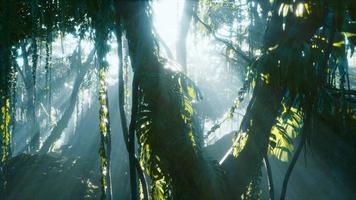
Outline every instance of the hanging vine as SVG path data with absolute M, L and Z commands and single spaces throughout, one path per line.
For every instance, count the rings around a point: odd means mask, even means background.
M 104 68 L 100 68 L 99 71 L 99 101 L 100 105 L 99 118 L 100 130 L 101 136 L 100 145 L 99 149 L 101 174 L 102 194 L 101 199 L 111 199 L 111 185 L 110 164 L 111 142 L 111 136 L 109 118 L 108 101 L 107 90 L 107 86 L 105 78 L 105 74 L 106 72 Z
M 6 162 L 9 156 L 10 134 L 9 128 L 11 117 L 10 110 L 10 93 L 11 89 L 10 85 L 11 81 L 11 66 L 12 56 L 11 51 L 10 32 L 5 29 L 0 32 L 0 74 L 1 72 L 0 81 L 0 134 L 1 150 L 0 169 L 2 174 L 3 169 L 2 168 Z M 7 1 L 1 3 L 0 21 L 2 26 L 6 27 L 10 24 L 9 21 L 9 15 L 11 4 Z M 3 189 L 3 177 L 0 177 L 0 189 Z
M 249 198 L 255 198 L 258 194 L 259 174 L 262 158 L 268 163 L 267 154 L 275 156 L 284 161 L 289 160 L 293 147 L 291 139 L 295 138 L 301 126 L 310 123 L 304 115 L 305 104 L 298 102 L 300 109 L 294 109 L 292 101 L 302 98 L 313 107 L 319 107 L 319 96 L 327 81 L 336 90 L 335 76 L 328 69 L 337 70 L 330 67 L 329 54 L 335 57 L 333 62 L 347 62 L 346 54 L 336 56 L 333 48 L 351 41 L 341 27 L 330 27 L 331 33 L 322 54 L 315 53 L 313 49 L 323 49 L 310 44 L 313 34 L 322 28 L 323 20 L 314 17 L 325 18 L 324 9 L 335 10 L 335 15 L 345 24 L 344 15 L 351 15 L 354 10 L 345 11 L 346 1 L 342 5 L 332 1 L 311 2 L 313 1 L 265 1 L 275 4 L 270 16 L 275 20 L 266 35 L 266 44 L 261 51 L 261 57 L 253 64 L 253 60 L 259 46 L 250 34 L 260 25 L 257 10 L 261 9 L 258 1 L 249 1 L 249 17 L 251 25 L 248 30 L 249 53 L 236 46 L 244 44 L 245 39 L 240 34 L 236 44 L 219 37 L 213 23 L 205 19 L 201 21 L 196 13 L 192 13 L 195 20 L 200 22 L 214 38 L 227 46 L 227 52 L 231 50 L 246 64 L 252 64 L 256 69 L 240 91 L 237 99 L 223 120 L 212 128 L 206 135 L 213 133 L 227 120 L 232 118 L 237 112 L 240 102 L 244 100 L 247 90 L 252 87 L 254 94 L 240 129 L 247 135 L 234 138 L 233 155 L 229 159 L 231 165 L 221 170 L 228 175 L 231 169 L 244 177 L 232 173 L 231 185 L 236 183 L 236 178 L 243 187 L 239 186 L 237 196 L 251 191 Z M 122 119 L 126 119 L 124 106 L 130 107 L 126 97 L 132 95 L 132 115 L 129 133 L 123 131 L 130 156 L 130 170 L 133 175 L 137 172 L 140 181 L 139 188 L 147 193 L 145 179 L 142 167 L 151 178 L 151 199 L 170 198 L 202 198 L 207 199 L 217 197 L 224 186 L 213 177 L 220 172 L 203 156 L 197 128 L 193 103 L 199 99 L 199 92 L 189 79 L 182 74 L 167 70 L 153 44 L 150 10 L 147 4 L 124 4 L 122 12 L 117 13 L 126 20 L 124 30 L 128 33 L 130 52 L 121 57 L 120 61 L 126 64 L 119 69 L 120 92 L 128 92 L 128 54 L 130 54 L 133 70 L 135 74 L 132 94 L 120 95 L 120 108 Z M 67 0 L 43 1 L 36 0 L 26 1 L 10 1 L 2 0 L 0 8 L 0 62 L 1 79 L 0 92 L 0 111 L 1 169 L 11 156 L 11 140 L 15 125 L 15 109 L 16 103 L 15 84 L 11 73 L 11 49 L 25 40 L 23 55 L 33 64 L 26 64 L 28 70 L 26 83 L 31 89 L 27 96 L 33 106 L 27 108 L 29 120 L 36 120 L 36 88 L 39 83 L 42 45 L 45 38 L 45 75 L 49 117 L 51 123 L 51 75 L 52 33 L 60 34 L 62 53 L 64 52 L 63 38 L 68 33 L 95 33 L 95 46 L 99 66 L 98 70 L 99 119 L 100 137 L 99 152 L 102 199 L 112 199 L 110 170 L 111 138 L 108 94 L 106 53 L 108 52 L 108 36 L 115 22 L 112 13 L 113 1 L 71 1 Z M 346 86 L 350 89 L 346 64 L 334 63 L 339 66 L 341 95 L 340 100 L 344 103 L 347 95 Z M 306 140 L 305 135 L 301 131 L 302 143 L 298 148 L 286 176 L 282 197 L 286 194 L 288 179 Z M 38 124 L 34 123 L 35 135 L 31 148 L 37 151 L 40 140 Z M 135 156 L 135 136 L 138 137 L 140 149 L 140 164 Z M 137 199 L 137 189 L 136 176 L 132 175 L 131 184 L 134 191 L 132 197 Z M 345 35 L 342 41 L 332 41 L 341 33 Z M 287 95 L 291 101 L 287 103 L 281 102 Z M 54 18 L 46 18 L 43 13 L 50 14 Z M 12 13 L 22 15 L 16 19 Z M 12 25 L 12 21 L 18 21 L 19 25 Z M 243 32 L 242 27 L 238 26 L 238 32 Z M 47 34 L 47 38 L 43 37 L 43 29 Z M 327 57 L 321 63 L 319 57 Z M 76 121 L 79 115 L 78 102 Z M 342 108 L 346 112 L 346 105 L 342 104 Z M 235 143 L 245 143 L 243 147 Z M 271 198 L 275 195 L 271 188 Z M 336 12 L 339 8 L 345 13 Z M 263 149 L 255 153 L 254 149 Z M 125 121 L 123 128 L 127 129 Z M 262 9 L 266 13 L 270 10 Z M 216 187 L 218 191 L 212 192 Z
M 110 200 L 112 199 L 111 178 L 111 163 L 110 159 L 111 153 L 111 132 L 110 128 L 109 107 L 107 87 L 106 79 L 106 75 L 108 64 L 105 57 L 109 49 L 107 42 L 110 29 L 107 19 L 108 15 L 110 15 L 110 6 L 109 2 L 98 1 L 93 4 L 97 9 L 97 13 L 91 13 L 93 19 L 92 23 L 95 28 L 95 37 L 96 53 L 98 61 L 99 67 L 98 73 L 99 77 L 99 102 L 100 106 L 99 115 L 99 123 L 101 140 L 100 141 L 99 154 L 100 158 L 101 178 L 101 191 L 102 189 L 101 199 Z
M 124 59 L 125 56 L 124 53 L 126 42 L 123 43 L 123 37 L 122 30 L 121 21 L 119 16 L 117 16 L 116 29 L 116 35 L 118 47 L 118 70 L 119 70 L 118 74 L 118 78 L 119 92 L 118 90 L 119 98 L 119 107 L 122 131 L 125 144 L 127 151 L 130 152 L 129 130 L 128 130 L 126 114 L 125 113 L 125 102 L 128 90 L 128 86 L 127 81 L 128 75 L 127 58 Z M 130 183 L 132 180 L 131 187 L 131 193 L 133 199 L 137 196 L 141 199 L 148 200 L 149 198 L 149 191 L 147 181 L 145 175 L 137 158 L 135 154 L 129 154 L 129 160 L 131 161 L 129 165 L 130 171 Z M 139 178 L 139 188 L 140 194 L 141 195 L 136 195 L 136 186 L 137 184 L 135 180 L 136 170 Z
M 1 108 L 2 124 L 1 122 L 0 130 L 2 134 L 2 155 L 1 162 L 3 163 L 7 161 L 9 156 L 10 135 L 10 133 L 9 126 L 11 117 L 10 110 L 10 99 L 8 98 L 4 98 L 2 99 L 4 103 L 2 107 Z
M 48 113 L 48 118 L 47 125 L 49 129 L 51 126 L 51 83 L 51 70 L 50 72 L 51 65 L 50 67 L 51 62 L 52 48 L 51 38 L 51 34 L 50 30 L 47 34 L 45 45 L 46 54 L 45 63 L 45 83 L 47 102 L 47 108 L 49 115 Z
M 14 112 L 13 110 L 14 106 L 13 103 L 14 101 L 12 93 L 8 95 L 5 95 L 0 97 L 1 104 L 1 115 L 0 127 L 1 139 L 2 143 L 1 148 L 2 152 L 1 157 L 1 164 L 5 164 L 7 161 L 11 156 L 11 138 L 10 121 L 12 122 L 11 118 L 12 118 Z M 14 66 L 13 68 L 14 60 L 13 54 L 10 54 L 11 59 L 10 60 L 10 70 L 11 68 L 9 75 L 9 90 L 13 92 L 15 88 L 16 84 L 16 74 Z

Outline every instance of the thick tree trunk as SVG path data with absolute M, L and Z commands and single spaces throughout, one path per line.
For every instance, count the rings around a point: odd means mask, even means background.
M 123 18 L 124 27 L 127 32 L 127 37 L 131 61 L 134 72 L 139 74 L 144 71 L 157 72 L 161 70 L 161 65 L 158 59 L 158 53 L 157 49 L 154 44 L 154 38 L 152 34 L 151 23 L 146 9 L 148 5 L 148 1 L 135 1 L 117 0 L 119 4 L 118 6 L 119 10 L 118 11 Z
M 128 147 L 130 163 L 130 173 L 131 195 L 131 199 L 135 200 L 138 198 L 137 189 L 135 163 L 134 157 L 135 153 L 135 132 L 137 108 L 138 104 L 137 99 L 138 80 L 141 73 L 145 72 L 158 72 L 161 68 L 161 64 L 158 62 L 156 49 L 154 47 L 154 39 L 151 30 L 151 23 L 147 15 L 146 10 L 148 2 L 144 1 L 117 1 L 117 11 L 121 16 L 123 20 L 123 25 L 127 32 L 127 38 L 132 66 L 134 73 L 134 77 L 132 89 L 132 103 L 131 120 L 128 135 Z
M 172 191 L 171 195 L 175 199 L 216 199 L 219 197 L 224 198 L 225 193 L 220 190 L 222 187 L 217 180 L 217 167 L 207 161 L 200 151 L 196 152 L 190 140 L 186 129 L 188 125 L 179 118 L 181 115 L 180 99 L 171 99 L 167 101 L 164 97 L 181 98 L 181 96 L 169 94 L 159 85 L 166 80 L 161 80 L 160 77 L 164 78 L 164 69 L 158 58 L 158 54 L 154 45 L 154 38 L 152 34 L 151 22 L 146 9 L 149 2 L 143 1 L 119 1 L 118 7 L 124 22 L 124 28 L 126 29 L 131 61 L 134 72 L 132 99 L 132 113 L 129 131 L 130 150 L 130 154 L 134 154 L 134 145 L 132 144 L 136 128 L 136 117 L 139 106 L 142 106 L 143 96 L 149 96 L 153 94 L 149 91 L 145 91 L 145 87 L 158 95 L 154 101 L 150 101 L 151 111 L 155 117 L 152 120 L 153 127 L 157 127 L 159 130 L 151 132 L 148 136 L 148 143 L 154 153 L 152 159 L 156 156 L 163 160 L 162 169 L 171 180 Z M 174 114 L 178 121 L 173 121 L 172 115 Z M 175 130 L 172 129 L 171 125 L 179 127 Z M 169 120 L 163 123 L 162 119 Z M 156 196 L 152 198 L 160 198 L 160 196 Z M 171 141 L 177 139 L 176 143 Z M 136 198 L 133 193 L 133 200 Z M 172 84 L 170 80 L 167 84 Z M 140 93 L 137 92 L 140 87 Z
M 253 97 L 249 104 L 248 108 L 241 124 L 240 131 L 248 133 L 248 139 L 244 148 L 236 158 L 230 154 L 222 165 L 227 172 L 228 182 L 230 189 L 234 194 L 234 198 L 238 199 L 246 192 L 250 182 L 257 176 L 260 171 L 262 164 L 263 157 L 267 154 L 270 133 L 280 109 L 283 96 L 283 91 L 287 90 L 287 83 L 283 82 L 275 85 L 270 84 L 273 82 L 277 82 L 279 81 L 273 81 L 269 84 L 266 84 L 259 80 L 257 85 L 254 89 Z M 319 22 L 314 16 L 309 18 L 303 24 L 297 24 L 291 28 L 288 26 L 284 31 L 281 27 L 283 22 L 282 18 L 278 15 L 278 7 L 276 2 L 272 7 L 272 15 L 271 19 L 268 23 L 264 38 L 264 49 L 266 49 L 277 44 L 282 44 L 287 38 L 295 40 L 307 41 L 314 34 L 316 29 L 320 26 Z M 277 66 L 260 66 L 272 75 L 273 68 L 277 68 Z M 257 69 L 258 79 L 259 77 L 262 69 Z M 288 25 L 293 23 L 289 21 Z M 273 80 L 275 77 L 271 77 Z
M 229 189 L 233 194 L 235 199 L 239 199 L 246 190 L 249 184 L 259 173 L 262 165 L 262 160 L 267 154 L 270 132 L 271 134 L 271 129 L 275 122 L 276 117 L 278 116 L 280 105 L 282 98 L 282 94 L 276 94 L 271 86 L 262 84 L 254 89 L 253 97 L 249 104 L 246 114 L 242 121 L 240 131 L 248 133 L 248 140 L 243 150 L 239 154 L 236 159 L 232 154 L 223 162 L 222 166 L 227 173 Z
M 117 16 L 118 19 L 116 23 L 116 34 L 118 46 L 118 67 L 119 71 L 118 76 L 119 76 L 118 80 L 119 96 L 119 108 L 121 124 L 121 128 L 127 151 L 130 152 L 132 147 L 129 142 L 129 133 L 125 111 L 124 104 L 125 106 L 125 96 L 126 96 L 125 92 L 124 73 L 123 69 L 124 67 L 123 42 L 122 37 L 123 35 L 121 23 L 122 23 L 119 16 Z M 137 190 L 136 175 L 136 171 L 143 188 L 144 200 L 149 200 L 149 192 L 147 182 L 145 178 L 144 172 L 142 170 L 138 160 L 135 154 L 129 154 L 129 158 L 130 180 L 132 196 L 137 196 Z

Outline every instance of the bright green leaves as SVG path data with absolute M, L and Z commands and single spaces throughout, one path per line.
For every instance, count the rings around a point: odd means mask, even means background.
M 348 45 L 351 51 L 353 51 L 354 45 L 353 43 L 356 37 L 356 32 L 341 32 L 339 36 L 338 34 L 339 37 L 337 37 L 338 39 L 333 42 L 333 47 L 340 48 L 344 48 L 346 43 L 350 43 Z M 356 24 L 354 24 L 354 29 L 356 28 Z M 351 26 L 350 24 L 349 26 Z
M 194 88 L 195 87 L 189 86 L 188 87 L 188 92 L 187 93 L 190 98 L 195 100 L 196 98 L 197 100 L 197 93 Z
M 288 162 L 291 155 L 294 150 L 293 141 L 299 134 L 300 131 L 303 126 L 303 118 L 302 120 L 303 113 L 295 107 L 287 108 L 284 106 L 282 111 L 281 116 L 277 117 L 276 124 L 272 127 L 271 132 L 268 151 L 268 154 L 274 156 L 280 160 L 284 162 Z
M 105 74 L 106 72 L 104 68 L 99 69 L 99 102 L 100 106 L 99 115 L 99 121 L 100 133 L 101 137 L 99 151 L 100 160 L 101 178 L 102 194 L 101 199 L 109 199 L 111 191 L 110 190 L 110 152 L 111 144 L 110 137 L 109 114 L 108 107 L 107 86 L 105 78 Z
M 151 194 L 151 199 L 157 200 L 161 200 L 170 199 L 171 193 L 170 182 L 169 178 L 164 175 L 160 176 L 155 176 L 153 180 L 154 180 L 152 185 L 151 188 L 152 193 Z M 157 171 L 160 173 L 162 173 L 159 167 L 158 167 Z
M 10 100 L 11 99 L 7 98 L 2 101 L 4 101 L 4 105 L 2 105 L 1 110 L 1 118 L 0 131 L 2 139 L 2 153 L 1 162 L 6 162 L 8 158 L 9 152 L 10 139 L 10 135 L 9 126 L 11 117 L 10 112 Z
M 269 84 L 270 82 L 270 76 L 267 72 L 266 74 L 261 73 L 260 76 L 261 74 L 261 79 L 265 84 Z
M 183 171 L 190 171 L 184 167 L 191 165 L 198 157 L 201 147 L 198 133 L 199 129 L 196 123 L 194 108 L 194 102 L 200 99 L 200 94 L 194 83 L 190 80 L 182 73 L 169 70 L 169 68 L 162 68 L 161 72 L 146 72 L 139 77 L 138 101 L 138 109 L 136 121 L 136 131 L 140 146 L 140 164 L 152 181 L 150 192 L 151 199 L 171 199 L 177 195 L 192 195 L 191 192 L 177 193 L 182 188 L 189 186 L 177 184 L 177 181 L 191 179 L 192 177 L 183 178 L 189 174 L 178 174 Z
M 281 16 L 285 17 L 289 14 L 291 13 L 295 14 L 296 17 L 302 17 L 310 14 L 310 8 L 308 4 L 309 3 L 305 3 L 299 2 L 300 3 L 289 4 L 285 3 L 281 3 L 278 10 L 278 15 Z
M 151 199 L 157 200 L 161 200 L 170 199 L 169 197 L 171 196 L 169 188 L 167 187 L 169 184 L 166 179 L 168 179 L 164 176 L 162 176 L 154 181 L 152 185 L 152 190 Z
M 2 134 L 2 155 L 1 162 L 3 162 L 7 161 L 9 153 L 10 137 L 9 126 L 11 117 L 10 114 L 10 102 L 9 98 L 7 98 L 4 100 L 4 104 L 1 108 L 1 118 L 0 131 Z
M 241 133 L 237 136 L 238 137 L 233 139 L 233 152 L 232 152 L 234 157 L 238 157 L 239 153 L 243 150 L 247 142 L 248 138 L 248 134 L 246 133 Z
M 104 69 L 100 69 L 99 72 L 99 85 L 100 83 L 99 90 L 99 94 L 100 112 L 100 129 L 103 136 L 106 137 L 107 133 L 108 117 L 107 96 L 107 86 L 105 80 L 105 71 Z
M 193 84 L 189 84 L 186 79 L 183 75 L 179 75 L 178 81 L 180 89 L 180 91 L 182 95 L 182 112 L 181 116 L 186 125 L 189 130 L 188 132 L 188 136 L 194 148 L 197 144 L 196 139 L 193 133 L 193 124 L 192 120 L 194 112 L 193 109 L 192 102 L 197 100 L 199 95 L 194 85 Z
M 286 17 L 288 15 L 289 11 L 293 12 L 293 8 L 292 4 L 288 4 L 282 3 L 281 4 L 278 11 L 278 15 L 283 15 L 281 16 Z

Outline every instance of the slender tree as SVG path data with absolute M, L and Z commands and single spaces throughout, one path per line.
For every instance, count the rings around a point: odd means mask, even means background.
M 64 130 L 67 126 L 70 120 L 75 108 L 76 103 L 78 99 L 79 91 L 82 84 L 86 75 L 90 69 L 91 66 L 93 66 L 92 64 L 95 53 L 94 49 L 92 51 L 88 56 L 87 60 L 83 63 L 82 64 L 80 60 L 78 60 L 78 50 L 77 52 L 74 56 L 76 57 L 71 64 L 71 68 L 75 66 L 79 68 L 79 73 L 76 78 L 74 82 L 73 89 L 69 98 L 69 103 L 63 114 L 59 120 L 56 124 L 57 124 L 52 130 L 48 137 L 43 143 L 40 150 L 41 153 L 46 153 L 50 151 L 53 144 L 61 137 Z M 81 48 L 80 46 L 77 48 Z

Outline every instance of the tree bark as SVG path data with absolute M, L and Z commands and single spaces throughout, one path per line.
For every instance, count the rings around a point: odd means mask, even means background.
M 125 104 L 125 87 L 123 69 L 124 65 L 123 58 L 124 58 L 123 53 L 122 29 L 120 17 L 117 15 L 116 34 L 118 46 L 118 67 L 119 71 L 118 76 L 119 76 L 118 80 L 119 96 L 119 108 L 121 124 L 121 128 L 127 151 L 130 152 L 130 147 L 132 148 L 129 143 L 129 133 L 124 106 Z M 143 187 L 144 200 L 149 200 L 149 191 L 146 179 L 143 171 L 136 156 L 136 155 L 129 154 L 130 183 L 131 185 L 132 191 L 135 195 L 137 191 L 136 174 L 136 170 L 140 181 Z M 138 196 L 134 195 L 132 196 Z
M 269 137 L 280 107 L 280 103 L 282 99 L 282 95 L 276 93 L 270 85 L 265 85 L 263 83 L 255 87 L 253 95 L 241 124 L 240 131 L 248 133 L 248 139 L 244 148 L 239 154 L 236 159 L 231 153 L 222 164 L 222 166 L 226 171 L 228 180 L 228 184 L 235 199 L 239 199 L 246 190 L 250 182 L 259 174 L 261 167 L 263 158 L 266 156 L 269 142 Z
M 151 90 L 158 95 L 154 101 L 150 100 L 150 112 L 154 113 L 152 120 L 152 126 L 154 130 L 148 136 L 148 143 L 155 155 L 164 161 L 161 170 L 172 180 L 171 183 L 172 188 L 171 195 L 175 199 L 216 199 L 219 197 L 223 198 L 227 194 L 220 190 L 222 186 L 217 178 L 219 172 L 215 171 L 217 166 L 205 159 L 200 150 L 195 151 L 192 142 L 188 139 L 187 122 L 179 118 L 182 114 L 180 103 L 181 96 L 168 94 L 167 91 L 160 88 L 160 84 L 165 78 L 160 79 L 165 73 L 156 48 L 154 45 L 154 38 L 152 34 L 151 23 L 147 10 L 148 2 L 144 1 L 118 1 L 118 11 L 123 18 L 124 26 L 127 32 L 127 37 L 134 77 L 132 89 L 132 110 L 131 121 L 129 131 L 129 141 L 133 141 L 136 128 L 136 117 L 139 106 L 144 106 L 142 102 L 145 95 L 149 96 L 150 99 L 152 95 Z M 134 155 L 134 146 L 131 142 L 130 153 Z M 171 129 L 171 124 L 179 128 L 175 130 Z M 176 121 L 172 117 L 173 115 L 178 116 Z M 176 99 L 164 99 L 169 96 Z M 178 141 L 172 142 L 175 137 Z M 166 84 L 172 84 L 171 81 Z M 140 93 L 137 92 L 140 87 Z M 170 112 L 166 112 L 170 109 Z
M 137 108 L 138 104 L 137 97 L 138 83 L 140 74 L 145 71 L 154 72 L 159 72 L 161 65 L 156 57 L 158 53 L 154 47 L 154 38 L 151 32 L 151 23 L 149 20 L 146 10 L 148 2 L 144 1 L 134 1 L 116 0 L 117 11 L 123 19 L 123 25 L 127 33 L 127 38 L 132 66 L 134 72 L 134 76 L 132 90 L 132 101 L 131 120 L 128 133 L 128 147 L 130 162 L 130 172 L 131 196 L 132 200 L 138 199 L 136 177 L 136 170 L 132 167 L 136 164 L 134 158 L 135 152 L 135 132 Z

